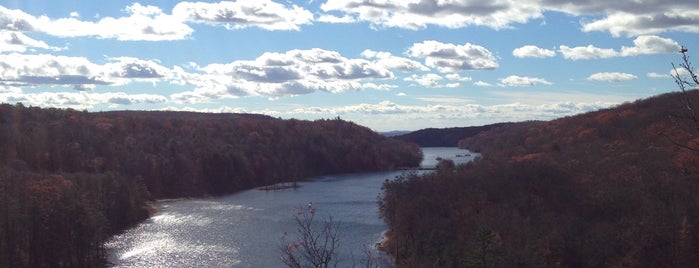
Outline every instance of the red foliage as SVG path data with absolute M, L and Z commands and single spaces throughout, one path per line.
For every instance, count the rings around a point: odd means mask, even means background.
M 492 129 L 461 141 L 460 145 L 483 154 L 479 160 L 457 168 L 456 172 L 438 172 L 421 175 L 414 174 L 385 183 L 381 204 L 382 214 L 390 229 L 385 250 L 393 256 L 400 267 L 461 267 L 490 265 L 505 267 L 606 267 L 661 266 L 684 267 L 699 262 L 699 194 L 699 152 L 691 148 L 699 148 L 699 136 L 682 116 L 684 112 L 680 94 L 666 94 L 649 99 L 623 104 L 618 107 L 547 122 L 521 122 Z M 699 99 L 699 90 L 688 92 L 691 99 Z

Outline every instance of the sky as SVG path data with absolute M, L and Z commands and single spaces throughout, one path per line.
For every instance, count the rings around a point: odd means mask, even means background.
M 686 46 L 690 60 L 699 58 L 699 0 L 488 0 L 252 0 L 191 2 L 185 1 L 0 0 L 0 103 L 94 111 L 127 110 L 159 110 L 264 114 L 279 118 L 316 119 L 342 118 L 379 131 L 474 126 L 500 122 L 556 119 L 678 90 L 671 76 L 672 64 L 681 61 L 680 46 Z

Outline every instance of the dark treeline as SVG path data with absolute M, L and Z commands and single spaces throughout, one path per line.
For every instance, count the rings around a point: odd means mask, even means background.
M 498 123 L 494 124 L 481 126 L 464 127 L 442 128 L 431 128 L 423 129 L 400 135 L 394 136 L 393 138 L 409 142 L 415 143 L 422 147 L 456 147 L 459 141 L 495 127 L 507 125 L 511 123 Z
M 0 267 L 96 267 L 104 264 L 105 254 L 102 244 L 107 237 L 149 216 L 147 201 L 159 198 L 187 197 L 222 194 L 264 185 L 301 179 L 324 174 L 382 170 L 419 165 L 422 153 L 416 145 L 384 137 L 364 127 L 338 119 L 310 121 L 282 120 L 260 115 L 184 113 L 178 112 L 111 112 L 91 113 L 65 109 L 48 109 L 2 104 L 0 108 Z
M 459 145 L 481 153 L 482 157 L 471 163 L 451 169 L 445 168 L 423 175 L 414 173 L 385 183 L 380 203 L 382 214 L 390 229 L 383 248 L 394 257 L 399 267 L 691 267 L 699 263 L 699 151 L 687 148 L 699 148 L 699 135 L 687 113 L 681 93 L 663 95 L 618 106 L 613 108 L 547 122 L 524 122 L 493 129 L 462 141 Z M 699 91 L 694 90 L 689 95 L 693 103 L 699 103 Z

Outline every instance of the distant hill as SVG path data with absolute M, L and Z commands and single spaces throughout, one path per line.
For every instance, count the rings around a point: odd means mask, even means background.
M 379 132 L 379 134 L 380 134 L 387 137 L 392 137 L 406 134 L 411 132 L 412 131 L 395 130 L 393 131 Z
M 383 245 L 401 267 L 480 267 L 484 266 L 501 267 L 695 267 L 699 259 L 699 131 L 685 104 L 685 96 L 680 93 L 671 93 L 627 103 L 611 108 L 550 121 L 522 122 L 491 129 L 462 140 L 460 146 L 480 153 L 482 157 L 469 164 L 425 174 L 410 174 L 384 184 L 380 202 L 381 212 L 388 225 L 387 240 Z M 699 89 L 687 92 L 690 103 L 699 104 Z
M 457 147 L 459 140 L 472 136 L 484 131 L 497 127 L 508 125 L 509 123 L 496 123 L 498 124 L 493 124 L 481 126 L 464 127 L 442 128 L 431 128 L 423 129 L 399 135 L 393 136 L 394 139 L 415 143 L 422 147 Z

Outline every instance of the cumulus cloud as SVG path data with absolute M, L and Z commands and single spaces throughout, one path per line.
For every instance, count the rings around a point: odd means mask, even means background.
M 604 31 L 616 36 L 634 36 L 656 34 L 673 31 L 680 32 L 699 32 L 699 2 L 691 0 L 668 1 L 658 0 L 637 1 L 631 0 L 623 1 L 590 0 L 583 3 L 576 1 L 540 0 L 526 0 L 518 1 L 510 0 L 476 1 L 394 0 L 329 0 L 320 6 L 323 11 L 340 13 L 339 17 L 352 18 L 357 21 L 369 22 L 374 28 L 396 27 L 415 30 L 425 28 L 431 25 L 450 28 L 458 28 L 476 25 L 495 29 L 512 28 L 514 24 L 523 24 L 535 19 L 543 18 L 545 11 L 553 11 L 576 16 L 587 16 L 595 19 L 581 21 L 583 31 Z
M 500 86 L 508 87 L 529 86 L 533 86 L 539 84 L 547 85 L 551 85 L 552 83 L 546 80 L 541 78 L 529 77 L 525 77 L 514 75 L 512 75 L 505 78 L 500 79 Z
M 463 82 L 470 81 L 473 79 L 470 77 L 464 77 L 457 73 L 452 73 L 444 75 L 446 78 L 453 81 L 461 81 Z
M 600 59 L 616 57 L 620 55 L 618 52 L 613 49 L 605 49 L 596 47 L 592 45 L 576 47 L 569 47 L 564 45 L 560 45 L 559 50 L 564 58 L 572 60 L 579 60 Z
M 467 43 L 463 45 L 458 45 L 431 40 L 427 40 L 420 43 L 416 43 L 411 46 L 406 53 L 411 56 L 425 59 L 425 65 L 435 68 L 444 73 L 453 73 L 466 70 L 479 70 L 494 69 L 499 67 L 494 55 L 484 47 Z
M 42 41 L 33 39 L 18 31 L 0 30 L 0 52 L 24 52 L 30 49 L 59 50 L 59 48 L 49 46 L 49 45 Z
M 395 56 L 388 52 L 384 52 L 369 50 L 365 50 L 360 54 L 364 57 L 368 59 L 377 59 L 377 64 L 384 66 L 385 68 L 394 69 L 404 72 L 410 72 L 418 70 L 423 71 L 427 71 L 430 69 L 419 62 L 409 59 L 402 57 Z
M 592 20 L 582 22 L 582 28 L 584 32 L 597 31 L 606 31 L 616 37 L 621 36 L 633 36 L 655 34 L 672 31 L 689 32 L 699 32 L 699 2 L 691 0 L 681 0 L 675 1 L 653 0 L 637 1 L 633 0 L 621 1 L 589 0 L 583 3 L 572 1 L 545 0 L 540 2 L 543 9 L 557 11 L 577 16 L 595 16 Z
M 621 56 L 631 56 L 648 54 L 671 53 L 675 53 L 680 49 L 680 45 L 675 41 L 671 39 L 667 38 L 663 38 L 656 36 L 639 36 L 633 41 L 634 45 L 633 47 L 622 47 L 621 52 Z
M 180 2 L 173 9 L 173 15 L 184 20 L 196 23 L 204 23 L 214 25 L 220 25 L 230 28 L 240 29 L 253 26 L 268 30 L 300 30 L 300 25 L 311 24 L 313 20 L 313 14 L 309 11 L 296 5 L 288 6 L 268 0 L 238 0 L 236 1 L 222 1 L 217 3 L 195 2 Z
M 324 12 L 340 12 L 358 18 L 356 20 L 370 22 L 375 28 L 393 27 L 417 30 L 433 25 L 451 28 L 458 28 L 473 25 L 484 26 L 496 29 L 510 28 L 513 23 L 525 23 L 532 19 L 542 17 L 542 10 L 536 2 L 525 2 L 509 0 L 479 1 L 439 1 L 429 0 L 395 1 L 386 0 L 382 1 L 364 0 L 329 0 L 320 6 Z
M 514 57 L 521 58 L 540 58 L 555 57 L 555 51 L 547 49 L 541 48 L 531 45 L 527 45 L 514 49 L 512 53 Z
M 624 46 L 618 51 L 611 48 L 599 48 L 592 45 L 575 47 L 570 47 L 563 45 L 559 46 L 560 52 L 564 58 L 572 60 L 580 60 L 601 59 L 618 57 L 644 55 L 649 54 L 670 53 L 674 53 L 678 51 L 680 46 L 677 42 L 671 39 L 650 35 L 646 36 L 638 36 L 633 41 L 634 46 L 629 47 Z
M 637 78 L 635 75 L 626 73 L 616 72 L 598 72 L 600 73 L 595 73 L 591 75 L 586 80 L 595 81 L 616 82 L 620 82 L 624 81 L 633 80 Z
M 155 62 L 128 57 L 114 58 L 104 65 L 96 64 L 83 57 L 58 56 L 46 54 L 31 55 L 13 53 L 9 54 L 0 54 L 0 85 L 30 86 L 47 85 L 69 85 L 81 91 L 94 89 L 96 85 L 122 85 L 137 81 L 147 81 L 158 80 L 171 76 L 171 71 Z
M 615 11 L 610 13 L 604 18 L 583 24 L 583 31 L 587 32 L 594 31 L 609 31 L 614 37 L 625 36 L 632 36 L 654 34 L 658 34 L 670 31 L 691 32 L 695 33 L 699 32 L 699 5 L 695 2 L 689 5 L 672 7 L 674 4 L 670 2 L 665 2 L 661 3 L 656 3 L 657 11 L 637 12 Z
M 3 84 L 10 83 L 26 84 L 30 85 L 35 84 L 82 84 L 86 83 L 91 84 L 95 83 L 108 84 L 108 82 L 98 77 L 99 73 L 95 72 L 99 66 L 82 57 L 55 56 L 46 54 L 30 55 L 13 53 L 9 54 L 0 54 L 0 80 Z
M 413 74 L 412 76 L 404 78 L 405 82 L 406 81 L 414 82 L 422 86 L 431 88 L 442 87 L 443 87 L 439 82 L 444 78 L 436 74 L 430 73 L 429 74 L 421 75 Z
M 296 5 L 287 6 L 268 0 L 240 0 L 236 1 L 222 1 L 218 3 L 190 2 L 180 2 L 172 9 L 172 14 L 168 14 L 157 6 L 135 3 L 127 6 L 123 10 L 126 16 L 116 17 L 103 17 L 96 21 L 80 20 L 78 13 L 71 13 L 70 17 L 60 18 L 51 18 L 45 15 L 35 16 L 19 10 L 13 10 L 0 6 L 0 30 L 5 30 L 17 32 L 38 32 L 60 37 L 90 37 L 134 41 L 151 41 L 180 40 L 188 38 L 194 31 L 186 22 L 214 25 L 220 25 L 230 29 L 237 29 L 249 27 L 257 27 L 269 30 L 299 30 L 301 25 L 311 24 L 314 18 L 311 12 Z
M 13 31 L 38 32 L 61 37 L 79 37 L 88 36 L 102 38 L 112 38 L 120 40 L 140 40 L 153 41 L 185 39 L 194 30 L 180 20 L 163 12 L 160 8 L 153 6 L 144 6 L 138 3 L 134 3 L 124 9 L 127 16 L 117 18 L 109 17 L 102 18 L 98 21 L 83 21 L 73 16 L 66 18 L 53 19 L 46 16 L 34 16 L 19 10 L 11 10 L 0 6 L 0 29 Z
M 282 53 L 265 53 L 253 60 L 240 60 L 225 64 L 212 64 L 198 68 L 197 73 L 187 72 L 179 68 L 174 73 L 174 81 L 179 84 L 195 85 L 195 91 L 178 93 L 171 97 L 180 102 L 200 101 L 209 99 L 224 98 L 231 98 L 245 96 L 263 96 L 274 98 L 285 96 L 307 94 L 318 91 L 335 93 L 355 90 L 370 89 L 377 89 L 382 90 L 394 88 L 394 85 L 374 83 L 377 81 L 396 78 L 390 68 L 406 71 L 415 68 L 420 68 L 421 64 L 387 54 L 368 51 L 363 54 L 373 60 L 358 58 L 347 58 L 335 51 L 316 48 L 307 50 L 292 50 Z
M 124 105 L 130 105 L 142 103 L 147 103 L 151 104 L 158 103 L 167 103 L 167 98 L 163 96 L 154 94 L 129 94 L 122 92 L 106 92 L 102 93 L 92 92 L 76 91 L 74 92 L 50 92 L 32 93 L 10 92 L 0 92 L 0 102 L 7 103 L 15 103 L 20 102 L 27 105 L 46 107 L 56 107 L 80 109 L 87 109 L 92 108 L 98 105 L 106 105 L 114 107 Z

